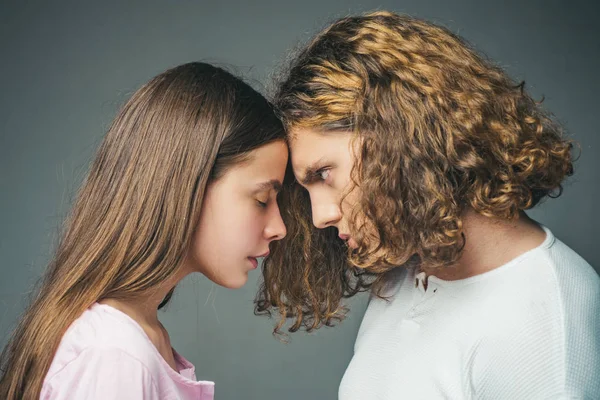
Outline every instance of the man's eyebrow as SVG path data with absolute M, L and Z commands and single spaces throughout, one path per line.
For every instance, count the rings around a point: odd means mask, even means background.
M 297 180 L 300 184 L 304 186 L 313 183 L 319 179 L 319 174 L 323 168 L 326 164 L 326 161 L 323 159 L 319 159 L 308 166 L 304 169 L 304 173 L 299 177 L 298 176 Z

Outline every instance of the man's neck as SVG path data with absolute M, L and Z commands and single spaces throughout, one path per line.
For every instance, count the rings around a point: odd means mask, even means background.
M 485 217 L 470 209 L 463 216 L 463 230 L 466 240 L 464 248 L 458 261 L 452 266 L 430 269 L 425 266 L 421 269 L 428 274 L 446 280 L 457 280 L 472 277 L 490 271 L 503 265 L 524 253 L 540 245 L 545 239 L 546 235 L 543 229 L 522 211 L 515 220 L 504 220 Z

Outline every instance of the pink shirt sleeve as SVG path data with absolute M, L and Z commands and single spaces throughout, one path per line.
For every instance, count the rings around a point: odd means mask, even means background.
M 72 361 L 67 364 L 44 383 L 41 393 L 40 400 L 82 399 L 99 400 L 125 399 L 132 400 L 160 400 L 159 392 L 150 372 L 144 364 L 122 350 L 115 348 L 88 348 L 82 352 Z

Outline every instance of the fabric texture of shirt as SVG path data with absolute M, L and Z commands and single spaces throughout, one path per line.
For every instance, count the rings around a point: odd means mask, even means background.
M 462 280 L 446 281 L 430 276 L 425 290 L 424 274 L 410 269 L 399 269 L 387 290 L 388 301 L 372 297 L 357 336 L 354 355 L 344 375 L 339 391 L 339 400 L 454 399 L 529 399 L 600 399 L 600 277 L 588 263 L 545 228 L 546 239 L 540 246 L 491 271 Z
M 116 399 L 139 400 L 214 400 L 214 383 L 209 381 L 197 381 L 194 366 L 183 357 L 174 351 L 174 355 L 179 373 L 171 368 L 150 340 L 139 324 L 125 314 L 110 306 L 96 303 L 82 314 L 69 328 L 64 335 L 45 378 L 40 398 L 44 400 L 85 399 L 111 400 Z

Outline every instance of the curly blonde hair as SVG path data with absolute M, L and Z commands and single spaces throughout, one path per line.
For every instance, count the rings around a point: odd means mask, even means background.
M 268 313 L 275 307 L 282 317 L 275 330 L 279 333 L 287 318 L 294 318 L 290 331 L 304 327 L 310 331 L 344 316 L 341 299 L 370 288 L 379 295 L 392 268 L 412 264 L 439 267 L 456 262 L 464 245 L 461 216 L 467 208 L 489 217 L 508 219 L 517 217 L 520 211 L 532 208 L 546 196 L 555 197 L 562 192 L 561 182 L 573 172 L 571 151 L 572 143 L 563 137 L 562 129 L 525 90 L 524 83 L 517 84 L 498 67 L 474 50 L 462 39 L 445 28 L 412 17 L 385 12 L 375 12 L 360 16 L 340 19 L 316 36 L 294 59 L 275 96 L 275 104 L 288 131 L 298 132 L 305 128 L 327 132 L 335 131 L 350 132 L 360 141 L 358 159 L 352 175 L 362 194 L 351 218 L 359 249 L 349 254 L 334 233 L 311 226 L 309 197 L 290 174 L 280 200 L 289 236 L 273 245 L 273 250 L 263 267 L 264 281 L 257 297 L 256 313 Z M 365 246 L 365 225 L 376 234 L 379 246 Z

